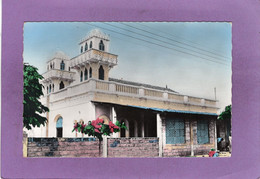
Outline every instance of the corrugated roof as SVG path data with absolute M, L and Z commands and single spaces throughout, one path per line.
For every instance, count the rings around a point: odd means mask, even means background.
M 136 108 L 150 110 L 162 112 L 166 112 L 179 113 L 194 114 L 209 115 L 217 116 L 217 114 L 215 113 L 199 112 L 190 111 L 174 110 L 169 109 L 153 108 L 147 107 L 137 106 L 131 105 L 127 105 L 127 106 Z
M 109 78 L 109 81 L 112 81 L 124 84 L 136 86 L 141 87 L 149 88 L 158 90 L 167 91 L 175 93 L 179 93 L 169 88 L 167 88 L 156 86 L 151 85 L 147 84 L 140 83 L 129 81 L 118 79 L 113 78 Z

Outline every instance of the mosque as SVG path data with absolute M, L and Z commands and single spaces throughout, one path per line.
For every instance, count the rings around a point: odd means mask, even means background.
M 125 137 L 158 137 L 165 153 L 171 153 L 175 147 L 180 149 L 181 154 L 192 153 L 199 153 L 202 151 L 208 151 L 212 148 L 216 148 L 216 122 L 218 109 L 216 100 L 208 99 L 181 94 L 169 88 L 129 81 L 109 77 L 109 73 L 118 63 L 118 55 L 110 53 L 109 48 L 110 37 L 98 29 L 94 29 L 83 39 L 79 42 L 79 55 L 73 58 L 70 58 L 62 52 L 57 52 L 46 64 L 46 71 L 43 75 L 44 79 L 40 82 L 44 85 L 44 95 L 40 101 L 51 110 L 46 115 L 48 121 L 45 126 L 28 131 L 28 137 L 83 137 L 81 133 L 72 132 L 73 126 L 75 122 L 82 122 L 86 123 L 99 117 L 103 119 L 107 122 L 124 121 L 129 130 L 123 130 L 111 136 L 116 138 Z

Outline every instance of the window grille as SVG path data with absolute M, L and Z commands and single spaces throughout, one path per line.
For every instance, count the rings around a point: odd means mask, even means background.
M 185 143 L 185 121 L 182 119 L 167 119 L 166 122 L 166 143 L 169 144 L 178 144 Z
M 198 144 L 204 144 L 209 143 L 209 124 L 208 120 L 198 120 L 197 123 L 197 140 Z

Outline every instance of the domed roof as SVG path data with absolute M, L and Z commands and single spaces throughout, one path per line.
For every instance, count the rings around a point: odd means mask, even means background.
M 60 51 L 58 51 L 54 54 L 53 58 L 56 58 L 68 60 L 70 59 L 69 56 L 67 56 L 64 52 Z
M 103 38 L 101 39 L 109 40 L 109 36 L 101 31 L 102 30 L 95 28 L 97 29 L 92 29 L 87 35 L 86 37 L 81 40 L 81 42 L 82 42 L 90 38 L 95 36 L 96 37 Z

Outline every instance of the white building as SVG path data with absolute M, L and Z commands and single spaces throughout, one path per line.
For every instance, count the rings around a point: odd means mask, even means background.
M 206 145 L 213 148 L 216 144 L 216 114 L 218 109 L 215 100 L 189 96 L 177 93 L 172 89 L 111 78 L 109 78 L 109 72 L 118 63 L 118 56 L 109 52 L 109 36 L 94 28 L 79 44 L 79 55 L 71 59 L 62 52 L 57 52 L 52 59 L 47 62 L 46 71 L 43 75 L 45 79 L 41 82 L 45 86 L 44 95 L 40 101 L 51 110 L 46 115 L 48 122 L 44 127 L 36 128 L 28 132 L 29 137 L 81 137 L 81 134 L 72 131 L 74 123 L 81 121 L 88 122 L 100 117 L 107 122 L 110 120 L 114 122 L 117 120 L 125 122 L 129 130 L 114 135 L 114 137 L 158 137 L 163 140 L 164 150 L 167 146 L 180 145 L 184 147 L 188 145 Z

